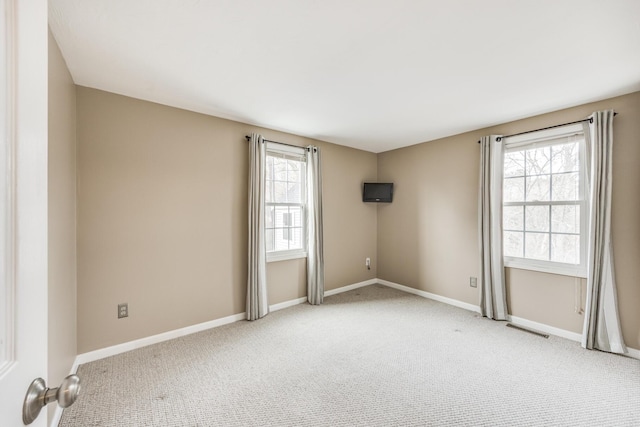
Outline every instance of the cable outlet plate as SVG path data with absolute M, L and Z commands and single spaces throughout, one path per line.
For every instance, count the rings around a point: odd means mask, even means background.
M 118 318 L 123 318 L 128 317 L 128 303 L 121 303 L 123 304 L 118 304 Z

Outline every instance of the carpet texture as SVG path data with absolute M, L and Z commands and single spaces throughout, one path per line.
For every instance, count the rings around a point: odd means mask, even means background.
M 545 339 L 481 317 L 477 314 L 378 285 L 374 285 L 326 298 L 322 306 L 299 305 L 273 313 L 255 322 L 242 321 L 79 366 L 78 373 L 82 380 L 82 392 L 76 403 L 64 412 L 60 426 L 514 426 L 640 426 L 640 360 L 582 349 L 578 343 L 554 337 Z

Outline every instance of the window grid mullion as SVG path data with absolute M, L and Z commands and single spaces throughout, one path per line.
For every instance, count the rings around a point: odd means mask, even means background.
M 522 229 L 523 243 L 522 252 L 521 256 L 524 257 L 525 256 L 526 238 L 526 207 L 522 205 Z
M 544 206 L 549 205 L 553 206 L 574 205 L 579 205 L 583 202 L 579 200 L 572 200 L 568 201 L 532 201 L 526 202 L 528 201 L 516 202 L 504 202 L 502 206 Z
M 303 158 L 299 159 L 291 159 L 286 157 L 270 155 L 273 159 L 278 158 L 278 164 L 286 169 L 276 176 L 275 161 L 272 168 L 273 179 L 267 179 L 267 187 L 272 186 L 272 201 L 264 204 L 266 208 L 272 208 L 274 216 L 272 226 L 265 229 L 273 230 L 274 240 L 274 250 L 270 252 L 276 256 L 280 253 L 290 253 L 305 250 L 306 241 L 304 238 L 306 225 L 303 220 L 306 207 L 304 195 L 305 187 L 305 174 L 301 173 L 305 167 Z M 293 190 L 299 185 L 299 195 L 301 202 L 292 202 Z M 276 222 L 276 208 L 283 217 L 280 226 Z M 301 215 L 299 226 L 295 226 L 294 211 Z M 280 195 L 276 195 L 275 188 L 276 184 L 282 187 Z M 297 179 L 293 179 L 293 172 L 298 171 Z M 280 238 L 275 237 L 279 232 Z M 299 236 L 295 237 L 295 233 L 299 233 Z M 279 245 L 280 249 L 276 249 Z
M 548 260 L 552 260 L 552 231 L 551 233 L 552 228 L 551 209 L 551 205 L 549 205 L 548 208 L 548 219 L 549 223 L 548 230 L 548 242 L 549 246 L 548 253 Z
M 549 149 L 549 160 L 548 165 L 550 169 L 548 174 L 529 174 L 527 169 L 530 163 L 527 154 L 528 150 L 527 145 L 523 145 L 521 149 L 511 151 L 523 151 L 524 172 L 522 176 L 524 179 L 523 200 L 519 202 L 509 202 L 503 203 L 503 207 L 521 207 L 522 229 L 522 256 L 527 261 L 527 236 L 529 232 L 527 226 L 528 213 L 534 216 L 533 212 L 527 212 L 527 206 L 544 206 L 547 210 L 548 227 L 546 231 L 530 231 L 541 236 L 546 235 L 548 239 L 547 262 L 554 264 L 563 264 L 552 261 L 555 252 L 553 241 L 553 236 L 576 236 L 581 240 L 577 249 L 582 253 L 584 249 L 584 243 L 582 238 L 584 233 L 583 226 L 585 219 L 584 172 L 584 157 L 580 158 L 578 170 L 564 170 L 554 173 L 554 166 L 557 161 L 561 163 L 565 157 L 554 159 L 554 146 L 560 144 L 552 144 Z M 580 208 L 580 232 L 555 232 L 553 221 L 553 206 L 576 206 Z M 571 175 L 577 172 L 580 174 L 579 181 L 579 193 L 576 200 L 553 200 L 556 188 L 554 188 L 554 177 L 562 175 Z M 533 176 L 545 176 L 549 177 L 548 188 L 549 201 L 528 201 Z M 581 150 L 580 156 L 584 147 L 584 142 L 576 142 L 577 147 Z M 504 231 L 516 233 L 520 233 L 520 230 L 509 229 L 505 228 Z M 584 257 L 580 255 L 579 265 L 583 265 Z M 571 221 L 571 217 L 565 220 Z M 536 259 L 530 259 L 535 263 Z M 510 176 L 502 179 L 515 177 Z M 558 218 L 566 218 L 562 216 Z
M 523 215 L 524 219 L 523 224 L 523 247 L 522 254 L 523 252 L 523 257 L 527 257 L 526 256 L 527 230 L 526 221 L 527 219 L 526 208 L 527 207 L 523 206 Z M 526 190 L 526 186 L 525 184 L 525 188 Z
M 293 240 L 292 232 L 292 228 L 291 226 L 293 222 L 292 218 L 291 207 L 290 205 L 287 209 L 288 217 L 288 222 L 289 222 L 287 226 L 288 233 L 287 248 L 291 249 L 292 240 Z M 288 170 L 288 164 L 287 166 L 287 172 Z
M 523 212 L 524 217 L 523 228 L 523 247 L 522 251 L 524 259 L 527 255 L 527 224 L 526 220 L 527 220 L 526 206 L 523 206 Z M 526 149 L 523 154 L 524 154 L 524 196 L 523 201 L 527 202 L 528 196 L 528 185 L 527 168 L 527 164 L 528 164 L 527 160 Z
M 554 177 L 553 168 L 553 146 L 549 147 L 550 159 L 550 164 L 549 187 L 549 198 L 551 202 L 554 199 L 553 194 L 554 187 L 553 186 L 553 175 Z M 548 260 L 551 262 L 553 253 L 552 244 L 552 230 L 551 205 L 549 205 L 548 220 L 549 220 L 548 253 Z
M 285 185 L 288 190 L 289 184 L 289 160 L 287 159 L 285 159 L 285 176 L 286 178 Z M 285 192 L 287 202 L 289 201 L 289 197 L 288 192 L 289 191 Z
M 295 207 L 297 206 L 302 207 L 305 205 L 302 203 L 293 203 L 295 202 L 287 203 L 279 203 L 270 202 L 266 203 L 266 206 L 274 206 L 281 207 L 279 206 L 286 207 Z
M 537 234 L 546 234 L 559 235 L 576 236 L 580 236 L 580 233 L 562 232 L 552 232 L 550 233 L 546 231 L 541 231 L 531 230 L 533 231 L 528 231 L 528 233 Z M 522 230 L 518 230 L 506 229 L 503 231 L 518 232 Z

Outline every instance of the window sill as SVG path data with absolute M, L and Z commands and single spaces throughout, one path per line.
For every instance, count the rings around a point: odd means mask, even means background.
M 266 259 L 267 263 L 274 262 L 284 261 L 289 260 L 307 258 L 307 252 L 293 251 L 282 251 L 280 252 L 275 252 L 267 253 Z
M 526 259 L 504 257 L 504 267 L 535 271 L 552 274 L 583 278 L 587 277 L 585 267 L 566 264 L 545 262 Z

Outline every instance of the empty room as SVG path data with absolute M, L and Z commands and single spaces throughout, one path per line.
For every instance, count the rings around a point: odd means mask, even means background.
M 171 0 L 0 0 L 2 109 L 0 275 L 0 426 L 640 426 L 640 2 L 633 0 L 443 1 Z

